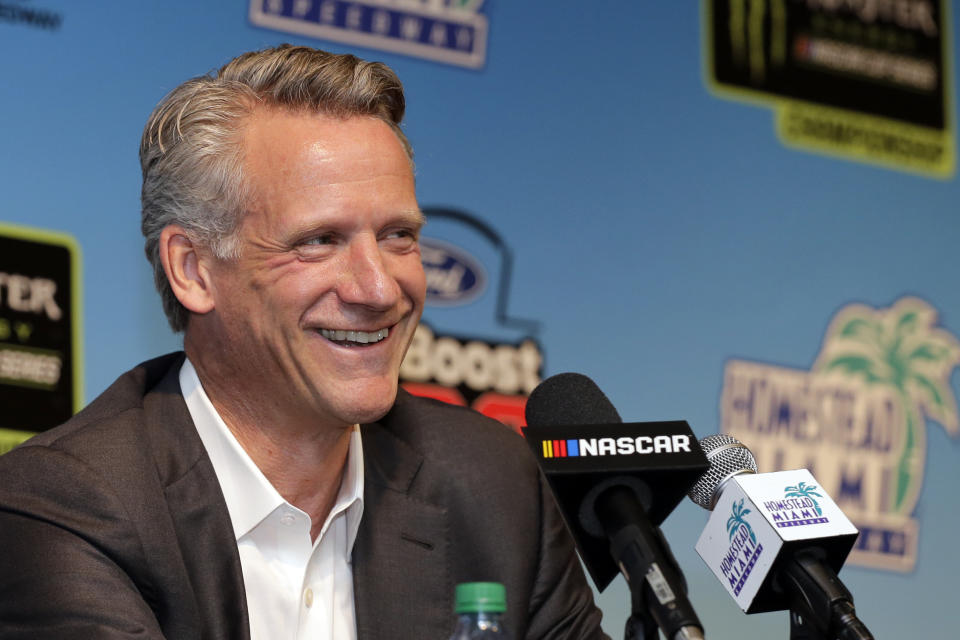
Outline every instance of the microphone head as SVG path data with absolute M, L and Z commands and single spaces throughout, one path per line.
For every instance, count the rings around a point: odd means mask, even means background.
M 747 447 L 733 437 L 723 434 L 709 435 L 700 441 L 700 445 L 708 460 L 710 467 L 687 493 L 691 500 L 705 509 L 712 511 L 721 493 L 726 482 L 735 476 L 745 473 L 757 473 L 758 469 L 754 456 Z
M 576 373 L 561 373 L 550 377 L 540 383 L 530 395 L 527 401 L 525 413 L 527 425 L 535 426 L 564 426 L 610 424 L 622 423 L 622 419 L 608 398 L 589 377 Z
M 576 542 L 580 555 L 598 590 L 603 591 L 619 572 L 609 550 L 610 542 L 596 512 L 596 500 L 602 492 L 615 486 L 631 489 L 652 525 L 657 526 L 671 513 L 686 492 L 709 466 L 688 424 L 684 421 L 623 423 L 619 414 L 597 385 L 587 377 L 576 373 L 563 373 L 548 378 L 532 391 L 527 403 L 524 435 L 552 490 L 564 519 Z

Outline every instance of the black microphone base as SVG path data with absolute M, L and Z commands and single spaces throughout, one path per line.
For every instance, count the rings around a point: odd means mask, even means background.
M 703 638 L 702 626 L 686 595 L 686 584 L 679 566 L 659 528 L 650 526 L 639 497 L 631 486 L 614 484 L 599 494 L 595 504 L 597 516 L 606 531 L 610 544 L 610 553 L 626 579 L 631 593 L 632 615 L 627 624 L 627 639 L 638 637 L 644 640 L 656 640 L 658 627 L 669 640 L 690 640 Z
M 779 587 L 789 594 L 791 617 L 791 640 L 874 640 L 873 636 L 862 622 L 857 618 L 853 604 L 853 597 L 830 566 L 823 561 L 822 554 L 813 549 L 799 553 L 782 567 Z
M 640 615 L 636 614 L 631 615 L 627 621 L 624 636 L 625 640 L 659 640 L 659 628 L 656 623 L 652 620 L 647 612 Z M 701 628 L 697 626 L 686 626 L 679 629 L 670 640 L 706 640 Z

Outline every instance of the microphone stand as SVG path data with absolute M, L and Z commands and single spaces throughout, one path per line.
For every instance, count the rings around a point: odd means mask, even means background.
M 790 605 L 790 640 L 874 640 L 873 636 L 856 615 L 852 595 L 829 565 L 825 563 L 814 549 L 800 552 L 783 566 L 779 577 L 781 591 L 787 592 Z M 793 589 L 783 589 L 787 585 L 791 585 Z
M 643 595 L 638 592 L 643 590 L 636 590 L 631 587 L 631 613 L 626 622 L 624 634 L 624 640 L 658 640 L 659 636 L 658 630 L 659 628 L 650 615 Z
M 633 490 L 625 486 L 615 485 L 604 491 L 597 498 L 595 509 L 610 542 L 610 552 L 626 579 L 631 592 L 631 615 L 626 624 L 625 640 L 658 640 L 658 629 L 662 627 L 669 640 L 703 640 L 702 627 L 686 596 L 686 582 L 666 540 L 657 528 L 654 533 L 639 524 L 647 521 L 645 512 Z

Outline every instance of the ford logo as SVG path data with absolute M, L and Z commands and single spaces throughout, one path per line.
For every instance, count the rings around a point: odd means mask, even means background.
M 473 301 L 485 290 L 487 278 L 484 269 L 478 261 L 465 251 L 453 245 L 431 238 L 421 238 L 420 242 L 421 256 L 426 278 L 426 303 L 437 306 L 446 306 L 463 305 Z

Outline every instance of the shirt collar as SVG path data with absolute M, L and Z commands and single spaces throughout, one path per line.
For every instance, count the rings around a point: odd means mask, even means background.
M 179 374 L 181 390 L 198 433 L 211 461 L 222 490 L 234 530 L 235 538 L 239 540 L 279 507 L 288 504 L 255 464 L 224 422 L 206 394 L 194 367 L 189 359 L 185 359 Z M 347 459 L 337 499 L 323 528 L 327 529 L 332 518 L 342 511 L 346 511 L 348 539 L 347 550 L 352 549 L 362 516 L 364 481 L 364 461 L 359 425 L 353 425 Z

